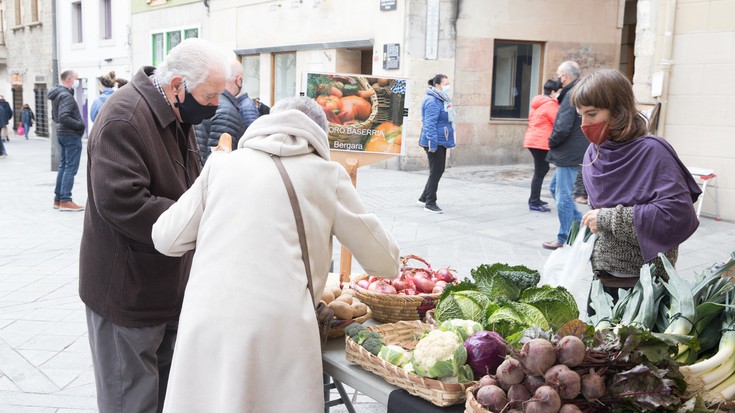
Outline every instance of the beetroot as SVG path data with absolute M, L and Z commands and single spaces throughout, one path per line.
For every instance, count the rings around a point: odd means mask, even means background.
M 581 381 L 581 392 L 584 397 L 588 400 L 594 400 L 604 396 L 606 388 L 604 378 L 594 372 L 594 369 L 590 369 L 590 373 L 582 376 Z
M 553 346 L 549 341 L 542 339 L 533 339 L 524 344 L 519 354 L 519 358 L 522 363 L 525 372 L 529 375 L 544 375 L 547 370 L 556 363 L 556 353 Z
M 498 384 L 496 380 L 493 376 L 489 375 L 486 375 L 481 378 L 480 379 L 478 383 L 478 387 L 482 387 L 488 385 L 495 385 L 497 386 Z
M 559 396 L 563 399 L 573 399 L 579 395 L 581 388 L 581 378 L 577 373 L 569 369 L 569 367 L 563 364 L 559 364 L 550 368 L 544 376 L 546 383 L 557 391 Z
M 582 413 L 582 410 L 577 406 L 573 404 L 564 404 L 559 411 L 559 413 Z
M 531 394 L 526 387 L 522 384 L 515 384 L 509 387 L 507 394 L 508 400 L 511 402 L 521 402 L 526 401 L 531 398 Z
M 496 378 L 503 389 L 509 389 L 512 385 L 521 383 L 525 377 L 519 361 L 512 358 L 508 358 L 500 364 L 496 372 Z
M 477 392 L 476 398 L 479 403 L 493 412 L 500 412 L 505 408 L 508 402 L 505 392 L 499 387 L 493 385 L 489 385 L 480 388 Z
M 527 375 L 523 383 L 530 393 L 533 393 L 541 386 L 545 385 L 545 381 L 543 376 L 533 376 Z
M 532 398 L 525 402 L 525 413 L 557 413 L 561 406 L 561 401 L 558 393 L 554 389 L 549 386 L 542 386 L 537 389 Z
M 582 340 L 575 336 L 568 335 L 562 338 L 557 344 L 557 350 L 558 362 L 566 365 L 570 367 L 575 367 L 583 362 L 586 354 L 586 348 Z

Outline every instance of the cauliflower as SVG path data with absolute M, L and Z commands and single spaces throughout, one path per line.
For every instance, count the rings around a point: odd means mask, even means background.
M 384 345 L 379 352 L 378 357 L 396 366 L 401 367 L 410 362 L 411 358 L 411 354 L 407 351 L 401 347 L 396 345 Z
M 417 343 L 416 347 L 413 354 L 414 359 L 413 366 L 417 374 L 421 376 L 433 378 L 439 378 L 449 376 L 455 376 L 459 374 L 460 369 L 465 363 L 467 359 L 467 353 L 462 341 L 456 333 L 438 330 L 434 330 L 429 333 Z
M 442 322 L 438 328 L 443 331 L 448 331 L 455 332 L 462 340 L 466 340 L 469 337 L 475 333 L 483 330 L 482 325 L 472 320 L 453 319 Z

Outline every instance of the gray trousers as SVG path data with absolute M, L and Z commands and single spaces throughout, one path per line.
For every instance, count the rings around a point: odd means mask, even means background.
M 87 307 L 86 313 L 96 386 L 99 413 L 156 413 L 162 411 L 176 335 L 176 323 L 164 324 L 151 327 L 135 328 L 124 327 L 113 323 L 103 318 Z

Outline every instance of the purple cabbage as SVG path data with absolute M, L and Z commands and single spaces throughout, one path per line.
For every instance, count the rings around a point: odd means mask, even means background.
M 464 345 L 467 351 L 467 364 L 469 364 L 474 374 L 476 380 L 487 374 L 494 375 L 498 366 L 503 362 L 507 354 L 507 346 L 506 342 L 498 333 L 489 331 L 481 331 L 474 334 L 465 340 Z

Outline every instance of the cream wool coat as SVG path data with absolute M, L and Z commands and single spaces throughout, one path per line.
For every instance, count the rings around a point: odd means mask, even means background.
M 367 272 L 373 275 L 396 276 L 399 264 L 399 250 L 392 236 L 383 229 L 375 215 L 367 212 L 343 167 L 330 161 L 326 133 L 299 110 L 289 110 L 259 118 L 248 129 L 239 144 L 240 149 L 230 153 L 213 153 L 193 186 L 153 225 L 152 236 L 156 249 L 167 255 L 178 256 L 196 248 L 189 280 L 185 294 L 164 409 L 166 413 L 322 412 L 324 407 L 320 345 L 312 301 L 309 296 L 295 220 L 283 181 L 269 154 L 280 155 L 297 192 L 305 223 L 315 293 L 317 302 L 324 288 L 332 256 L 332 235 L 349 249 Z

